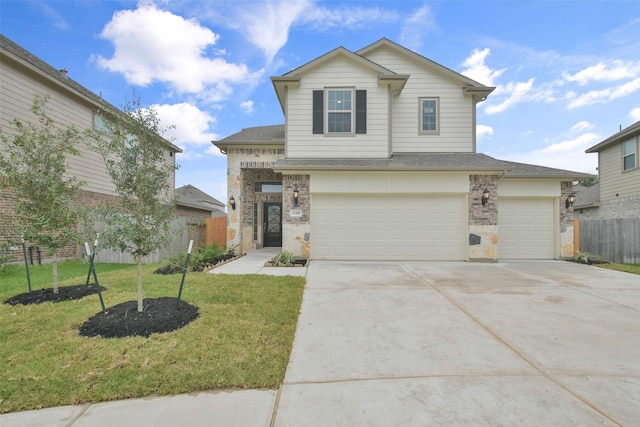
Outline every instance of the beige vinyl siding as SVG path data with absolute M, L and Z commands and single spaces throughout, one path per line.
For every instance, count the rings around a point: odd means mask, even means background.
M 475 107 L 471 97 L 465 97 L 461 85 L 439 75 L 435 74 L 413 62 L 386 49 L 379 49 L 370 53 L 367 58 L 399 74 L 409 74 L 410 78 L 402 92 L 394 101 L 392 109 L 393 135 L 392 152 L 474 152 L 473 130 L 474 124 L 473 111 Z M 419 135 L 419 105 L 417 100 L 422 97 L 439 97 L 439 126 L 440 132 L 436 135 Z
M 601 201 L 605 201 L 622 197 L 636 196 L 640 195 L 640 169 L 635 169 L 623 172 L 622 167 L 622 148 L 621 143 L 617 143 L 599 153 L 600 192 Z M 636 154 L 636 162 L 640 158 Z
M 300 87 L 288 89 L 287 112 L 287 157 L 292 158 L 388 158 L 388 98 L 386 88 L 379 87 L 376 73 L 344 57 L 337 57 L 319 69 L 310 71 L 302 76 Z M 312 98 L 313 90 L 322 90 L 329 87 L 341 87 L 367 90 L 367 133 L 347 136 L 326 136 L 312 133 Z
M 15 132 L 14 127 L 11 123 L 15 117 L 19 121 L 36 123 L 36 119 L 31 110 L 35 95 L 49 95 L 46 113 L 59 125 L 64 126 L 73 125 L 81 132 L 93 126 L 93 112 L 97 109 L 94 105 L 80 97 L 66 91 L 56 84 L 52 83 L 34 72 L 3 58 L 0 76 L 0 94 L 2 101 L 0 108 L 0 125 L 4 134 L 10 138 Z M 74 175 L 81 181 L 85 183 L 83 190 L 104 194 L 115 195 L 114 186 L 106 171 L 103 159 L 99 154 L 91 150 L 89 145 L 83 144 L 76 147 L 81 155 L 68 157 L 68 173 Z M 175 164 L 175 157 L 170 157 L 167 149 L 166 154 L 168 163 Z M 173 185 L 175 179 L 174 175 L 171 179 Z
M 60 89 L 35 75 L 22 69 L 15 68 L 3 61 L 2 68 L 2 74 L 1 95 L 3 100 L 1 110 L 1 123 L 4 133 L 9 135 L 13 134 L 13 126 L 10 122 L 15 118 L 24 122 L 30 121 L 35 123 L 36 119 L 30 110 L 32 106 L 33 100 L 36 95 L 48 95 L 47 114 L 60 126 L 74 125 L 80 132 L 92 126 L 93 115 L 91 108 L 88 104 L 80 102 L 77 97 L 71 97 Z M 71 156 L 68 160 L 68 172 L 74 175 L 80 180 L 86 183 L 84 190 L 106 194 L 114 195 L 114 187 L 106 172 L 102 158 L 96 153 L 91 151 L 86 145 L 76 147 L 80 152 L 80 156 Z

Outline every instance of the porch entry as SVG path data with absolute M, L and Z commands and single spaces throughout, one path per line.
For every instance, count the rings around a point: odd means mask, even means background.
M 282 247 L 282 203 L 264 203 L 263 208 L 263 247 Z

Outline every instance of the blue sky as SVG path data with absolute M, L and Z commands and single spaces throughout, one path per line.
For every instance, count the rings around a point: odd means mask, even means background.
M 178 157 L 177 186 L 191 184 L 226 203 L 226 160 L 211 143 L 248 127 L 284 123 L 284 119 L 269 78 L 291 70 L 339 46 L 355 51 L 385 37 L 430 59 L 496 89 L 477 109 L 478 151 L 497 158 L 592 173 L 596 172 L 597 156 L 583 151 L 640 119 L 640 2 L 636 1 L 359 1 L 221 1 L 211 0 L 119 1 L 75 0 L 57 1 L 1 0 L 0 5 L 0 32 L 56 68 L 67 68 L 70 77 L 118 107 L 123 105 L 134 86 L 145 104 L 154 104 L 164 124 L 177 126 L 170 136 L 186 152 Z

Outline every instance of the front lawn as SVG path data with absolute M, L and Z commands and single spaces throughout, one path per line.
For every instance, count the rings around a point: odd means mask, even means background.
M 640 264 L 624 264 L 613 263 L 609 264 L 600 264 L 597 266 L 604 268 L 621 271 L 640 275 Z
M 292 344 L 304 286 L 304 278 L 249 275 L 215 275 L 204 273 L 188 273 L 181 299 L 199 308 L 199 318 L 175 332 L 141 337 L 115 338 L 111 339 L 82 337 L 77 333 L 81 325 L 100 310 L 98 295 L 91 295 L 80 300 L 34 305 L 0 305 L 0 413 L 55 406 L 157 395 L 168 395 L 214 389 L 276 388 L 282 383 Z M 97 265 L 99 283 L 106 288 L 103 295 L 107 308 L 136 298 L 136 266 L 128 266 L 107 273 L 104 265 Z M 157 264 L 143 267 L 145 298 L 177 297 L 181 275 L 154 275 Z M 18 282 L 7 280 L 7 272 L 0 274 L 0 302 L 27 290 L 25 278 Z M 60 287 L 84 283 L 87 267 L 86 263 L 76 277 L 60 281 Z M 36 289 L 52 286 L 45 281 L 31 285 Z

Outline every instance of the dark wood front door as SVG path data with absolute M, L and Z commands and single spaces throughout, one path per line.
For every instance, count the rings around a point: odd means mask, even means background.
M 263 222 L 263 247 L 282 247 L 282 203 L 264 203 Z

